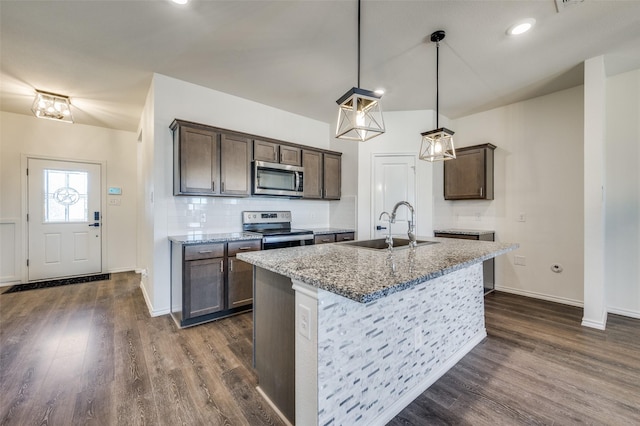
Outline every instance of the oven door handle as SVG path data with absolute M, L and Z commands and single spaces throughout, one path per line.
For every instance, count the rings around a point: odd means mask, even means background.
M 291 235 L 275 236 L 263 237 L 263 244 L 277 243 L 282 242 L 296 241 L 300 241 L 313 240 L 314 237 L 312 233 L 307 235 Z

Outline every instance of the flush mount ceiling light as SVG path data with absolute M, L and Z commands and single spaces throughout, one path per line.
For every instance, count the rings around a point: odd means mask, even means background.
M 32 107 L 32 111 L 36 117 L 71 123 L 73 123 L 73 119 L 70 108 L 70 101 L 68 96 L 60 95 L 52 93 L 36 90 L 36 95 Z
M 439 42 L 445 38 L 445 31 L 440 30 L 431 34 L 430 40 L 436 43 L 436 129 L 422 133 L 422 141 L 419 155 L 419 159 L 432 162 L 437 161 L 442 161 L 456 158 L 453 140 L 453 136 L 454 132 L 443 127 L 439 128 Z
M 340 139 L 360 141 L 365 141 L 384 133 L 385 129 L 380 103 L 382 94 L 360 88 L 360 18 L 361 2 L 358 0 L 358 8 L 357 23 L 358 33 L 357 42 L 358 46 L 357 55 L 357 87 L 352 88 L 336 101 L 339 106 L 339 112 L 336 133 L 336 137 Z
M 533 28 L 536 22 L 536 20 L 532 18 L 530 18 L 519 21 L 508 28 L 506 32 L 507 35 L 519 35 L 523 34 Z

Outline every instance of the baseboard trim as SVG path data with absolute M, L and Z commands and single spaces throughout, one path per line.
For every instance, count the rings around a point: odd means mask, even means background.
M 144 286 L 142 281 L 140 281 L 140 288 L 142 292 L 144 300 L 148 310 L 151 317 L 156 317 L 164 315 L 170 314 L 170 309 L 168 308 L 160 310 L 154 310 L 152 304 Z
M 600 330 L 605 330 L 606 328 L 607 316 L 608 314 L 606 309 L 601 313 L 601 317 L 599 320 L 587 319 L 583 318 L 581 325 L 583 326 Z
M 404 394 L 401 398 L 397 400 L 377 417 L 372 421 L 371 425 L 385 425 L 395 417 L 414 400 L 428 389 L 434 383 L 450 370 L 454 366 L 478 344 L 487 336 L 486 329 L 483 328 L 455 353 L 438 369 L 434 371 L 414 387 Z
M 285 424 L 285 425 L 289 426 L 293 426 L 292 424 L 284 415 L 258 385 L 256 389 L 258 392 L 267 403 L 276 413 Z
M 497 291 L 519 295 L 562 304 L 578 307 L 584 307 L 584 303 L 580 301 L 571 299 L 548 295 L 541 293 L 501 286 L 496 286 L 495 289 Z
M 608 307 L 607 309 L 608 313 L 613 314 L 619 315 L 632 318 L 639 319 L 640 319 L 640 311 L 637 311 L 620 308 Z

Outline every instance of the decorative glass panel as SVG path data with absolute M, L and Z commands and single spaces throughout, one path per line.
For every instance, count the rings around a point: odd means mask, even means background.
M 49 223 L 54 222 L 88 222 L 88 173 L 74 170 L 60 170 L 44 169 L 44 214 L 45 222 Z

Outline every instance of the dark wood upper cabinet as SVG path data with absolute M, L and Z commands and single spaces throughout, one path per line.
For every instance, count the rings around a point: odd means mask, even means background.
M 258 140 L 254 140 L 254 154 L 253 156 L 254 160 L 264 161 L 297 166 L 301 166 L 301 148 L 268 141 Z
M 324 176 L 323 180 L 324 184 L 324 199 L 331 199 L 335 200 L 340 199 L 341 195 L 341 156 L 332 154 L 324 153 Z
M 496 146 L 489 144 L 483 144 L 474 146 L 459 148 L 456 149 L 456 159 L 444 161 L 444 196 L 445 200 L 494 200 L 494 151 Z
M 219 133 L 208 129 L 197 127 L 183 126 L 174 122 L 177 126 L 171 127 L 174 131 L 174 195 L 182 194 L 215 195 L 220 194 L 219 168 Z
M 254 160 L 270 162 L 278 162 L 278 150 L 279 144 L 274 143 L 260 140 L 254 140 L 254 150 L 253 152 L 254 156 Z
M 304 168 L 304 180 L 303 187 L 304 193 L 303 198 L 316 199 L 321 199 L 323 194 L 323 168 L 322 153 L 318 151 L 304 149 L 302 153 L 302 164 Z
M 174 155 L 174 195 L 192 195 L 242 197 L 251 196 L 252 184 L 252 160 L 263 161 L 304 167 L 304 199 L 341 199 L 341 153 L 319 149 L 308 149 L 304 146 L 275 140 L 177 119 L 169 127 L 173 131 Z
M 221 187 L 220 192 L 222 195 L 245 196 L 249 196 L 251 192 L 251 170 L 250 166 L 251 158 L 251 140 L 241 136 L 222 133 L 220 143 L 220 153 Z

